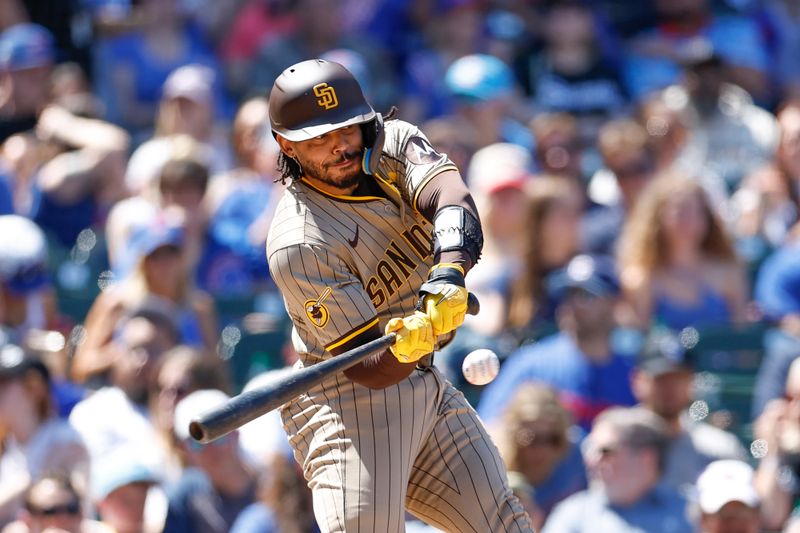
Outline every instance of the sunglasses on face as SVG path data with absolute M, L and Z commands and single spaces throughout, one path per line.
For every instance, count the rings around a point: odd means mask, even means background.
M 50 517 L 58 515 L 66 515 L 75 516 L 80 513 L 80 505 L 78 501 L 74 501 L 63 504 L 47 507 L 42 507 L 28 506 L 28 510 L 32 515 L 42 517 Z
M 599 457 L 604 458 L 610 457 L 617 454 L 619 450 L 619 448 L 615 446 L 602 446 L 604 447 L 599 447 L 594 450 L 598 455 Z

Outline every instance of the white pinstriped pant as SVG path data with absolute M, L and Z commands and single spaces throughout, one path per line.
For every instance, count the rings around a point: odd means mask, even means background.
M 533 531 L 529 518 L 509 488 L 503 462 L 476 414 L 460 392 L 442 377 L 437 369 L 415 370 L 409 378 L 383 390 L 372 390 L 355 384 L 343 376 L 336 376 L 282 407 L 284 426 L 313 493 L 315 515 L 322 532 L 403 532 L 406 509 L 424 521 L 444 531 L 488 533 Z

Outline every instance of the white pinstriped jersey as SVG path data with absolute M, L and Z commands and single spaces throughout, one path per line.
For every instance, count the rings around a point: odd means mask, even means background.
M 425 281 L 432 262 L 431 241 L 431 224 L 417 211 L 416 201 L 425 184 L 439 172 L 456 168 L 446 155 L 436 153 L 420 130 L 407 122 L 392 120 L 386 123 L 386 138 L 376 180 L 388 196 L 338 196 L 323 192 L 304 180 L 289 185 L 276 209 L 267 244 L 267 252 L 271 274 L 282 292 L 286 307 L 294 325 L 293 342 L 305 363 L 329 357 L 329 352 L 379 322 L 381 329 L 390 318 L 405 316 L 413 312 L 419 287 Z

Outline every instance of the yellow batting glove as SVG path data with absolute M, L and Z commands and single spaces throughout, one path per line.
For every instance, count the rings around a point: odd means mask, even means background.
M 430 271 L 428 279 L 419 290 L 421 298 L 419 308 L 427 314 L 431 321 L 434 333 L 437 336 L 448 334 L 460 326 L 464 321 L 468 306 L 468 292 L 465 285 L 463 268 L 455 264 L 445 263 L 434 266 Z
M 385 333 L 396 332 L 396 341 L 390 348 L 396 359 L 402 363 L 412 363 L 433 352 L 435 339 L 430 319 L 425 313 L 417 311 L 404 318 L 393 318 L 386 324 Z

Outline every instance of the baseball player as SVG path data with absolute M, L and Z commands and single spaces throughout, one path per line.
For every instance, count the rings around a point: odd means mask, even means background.
M 391 348 L 326 381 L 280 408 L 290 443 L 313 492 L 314 510 L 321 529 L 327 532 L 403 532 L 405 510 L 442 530 L 458 532 L 533 531 L 530 520 L 509 488 L 503 462 L 474 411 L 461 394 L 432 365 L 432 355 L 439 342 L 452 336 L 467 311 L 466 271 L 479 259 L 483 239 L 475 208 L 459 172 L 446 155 L 437 153 L 416 126 L 375 113 L 352 74 L 337 63 L 314 59 L 295 64 L 284 71 L 274 83 L 269 100 L 270 123 L 281 150 L 278 165 L 287 188 L 276 210 L 267 244 L 269 266 L 293 323 L 292 339 L 302 365 L 312 365 L 394 331 L 398 339 Z

